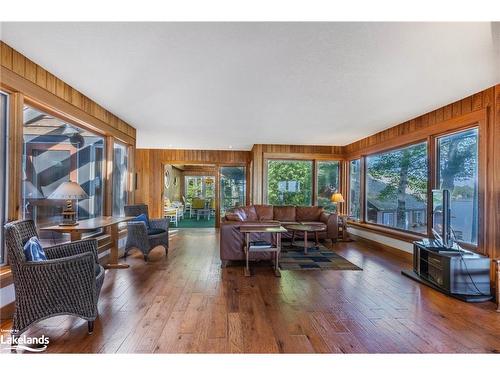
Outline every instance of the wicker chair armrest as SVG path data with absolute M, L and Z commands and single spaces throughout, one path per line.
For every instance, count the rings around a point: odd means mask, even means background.
M 162 229 L 166 231 L 168 230 L 169 226 L 169 219 L 167 218 L 162 218 L 158 219 L 150 219 L 150 227 L 154 229 Z
M 79 254 L 81 254 L 89 252 L 93 254 L 95 262 L 98 263 L 97 240 L 93 239 L 87 239 L 83 240 L 57 245 L 50 247 L 44 249 L 46 255 L 49 260 L 58 259 L 69 257 Z
M 72 296 L 72 298 L 80 298 L 84 295 L 95 295 L 96 286 L 95 275 L 95 262 L 93 254 L 89 252 L 79 254 L 63 258 L 34 262 L 27 262 L 19 265 L 19 280 L 23 286 L 23 291 L 27 292 L 31 295 L 47 295 Z

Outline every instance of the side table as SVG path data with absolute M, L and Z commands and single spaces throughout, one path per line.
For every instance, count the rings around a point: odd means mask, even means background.
M 245 259 L 246 262 L 245 267 L 245 276 L 249 277 L 251 274 L 249 264 L 249 257 L 250 253 L 267 252 L 271 252 L 275 253 L 274 269 L 274 273 L 276 277 L 280 277 L 281 275 L 279 268 L 279 258 L 281 250 L 281 234 L 287 232 L 287 230 L 281 226 L 244 226 L 244 225 L 239 228 L 240 232 L 245 234 L 245 241 L 244 245 Z M 267 233 L 276 234 L 276 243 L 274 247 L 272 243 L 267 247 L 263 247 L 259 246 L 257 247 L 251 246 L 250 235 L 253 233 Z

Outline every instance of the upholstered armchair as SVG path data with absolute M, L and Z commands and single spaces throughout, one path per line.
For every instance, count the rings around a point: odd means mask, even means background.
M 43 248 L 48 260 L 38 261 L 27 261 L 23 249 L 25 243 L 32 237 L 39 237 L 33 220 L 20 220 L 5 224 L 5 236 L 8 258 L 13 276 L 15 292 L 15 310 L 13 320 L 13 335 L 18 336 L 28 329 L 30 325 L 47 318 L 59 315 L 74 315 L 88 321 L 88 330 L 89 334 L 93 332 L 94 322 L 98 314 L 97 302 L 104 279 L 104 268 L 98 264 L 97 241 L 94 239 L 84 240 Z
M 169 233 L 168 235 L 169 222 L 169 218 L 155 219 L 149 219 L 148 206 L 143 204 L 139 204 L 137 205 L 126 205 L 124 208 L 126 216 L 132 216 L 136 217 L 144 213 L 148 219 L 149 227 L 142 221 L 136 221 L 132 220 L 127 222 L 127 232 L 128 230 L 125 252 L 125 257 L 127 256 L 128 252 L 134 248 L 138 249 L 143 253 L 145 261 L 148 261 L 148 256 L 151 250 L 158 246 L 164 246 L 166 255 L 168 255 L 168 247 Z

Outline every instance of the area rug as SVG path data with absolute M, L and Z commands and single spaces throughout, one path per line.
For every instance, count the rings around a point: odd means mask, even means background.
M 208 221 L 206 218 L 200 218 L 200 220 L 197 220 L 196 217 L 191 218 L 187 215 L 186 214 L 185 218 L 180 220 L 178 224 L 177 228 L 214 228 L 215 226 L 215 219 L 211 217 Z M 175 225 L 172 223 L 170 223 L 170 228 L 175 228 Z
M 304 254 L 303 247 L 300 246 L 302 242 L 297 241 L 294 246 L 288 243 L 283 243 L 280 258 L 280 270 L 321 270 L 325 269 L 334 270 L 362 270 L 362 269 L 323 245 L 321 243 L 316 249 L 312 248 L 309 249 L 307 254 Z

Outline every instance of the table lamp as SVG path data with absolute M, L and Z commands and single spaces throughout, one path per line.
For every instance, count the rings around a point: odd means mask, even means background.
M 331 202 L 332 202 L 335 204 L 337 213 L 339 213 L 339 203 L 343 203 L 344 202 L 344 198 L 343 198 L 342 194 L 337 192 L 337 193 L 332 194 L 331 198 Z
M 87 193 L 83 190 L 79 184 L 75 182 L 70 181 L 68 182 L 63 182 L 54 192 L 49 195 L 48 199 L 59 200 L 66 200 L 66 205 L 62 213 L 63 218 L 61 223 L 58 225 L 63 226 L 73 226 L 78 225 L 77 218 L 77 213 L 73 207 L 73 200 L 84 199 L 88 198 Z

